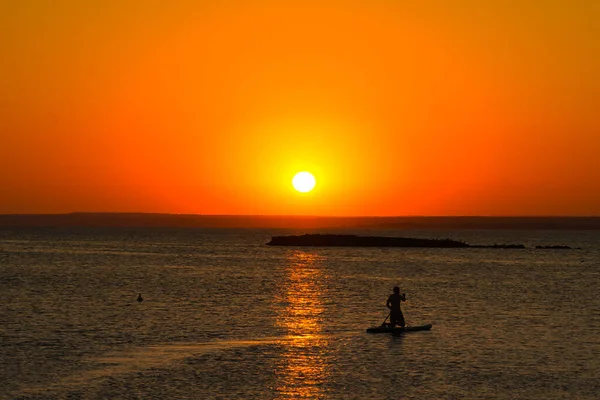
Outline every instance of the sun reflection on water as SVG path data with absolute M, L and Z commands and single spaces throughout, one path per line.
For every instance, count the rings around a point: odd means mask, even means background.
M 329 365 L 324 354 L 329 338 L 322 334 L 324 306 L 322 301 L 325 294 L 323 281 L 327 278 L 321 267 L 321 258 L 316 254 L 299 251 L 290 254 L 287 265 L 285 286 L 281 293 L 280 303 L 284 305 L 280 310 L 278 325 L 287 330 L 288 334 L 287 340 L 283 343 L 284 351 L 277 365 L 277 390 L 283 398 L 316 398 L 321 397 L 328 373 Z

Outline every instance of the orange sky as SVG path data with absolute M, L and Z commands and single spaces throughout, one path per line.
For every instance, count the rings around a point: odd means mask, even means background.
M 600 215 L 600 1 L 585 0 L 343 1 L 156 1 L 11 0 L 0 3 L 0 213 L 55 213 L 81 211 L 231 214 L 399 215 Z M 317 177 L 317 187 L 308 195 L 298 195 L 290 185 L 294 172 L 308 169 Z

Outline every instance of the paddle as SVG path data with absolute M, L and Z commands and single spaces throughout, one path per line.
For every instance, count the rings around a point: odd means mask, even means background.
M 382 323 L 381 326 L 384 326 L 388 318 L 390 317 L 391 313 L 391 311 L 386 317 Z

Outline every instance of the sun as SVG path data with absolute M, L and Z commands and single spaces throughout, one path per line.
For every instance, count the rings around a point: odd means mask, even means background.
M 293 177 L 292 182 L 293 187 L 298 191 L 304 193 L 310 192 L 314 188 L 316 184 L 316 180 L 314 176 L 309 172 L 303 171 L 299 172 Z

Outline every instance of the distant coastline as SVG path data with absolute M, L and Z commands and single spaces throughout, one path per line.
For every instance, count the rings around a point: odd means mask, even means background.
M 600 217 L 444 217 L 440 216 L 430 217 L 330 217 L 308 216 L 276 216 L 222 215 L 170 214 L 136 213 L 71 213 L 67 214 L 0 214 L 0 227 L 160 227 L 183 228 L 265 228 L 316 229 L 320 228 L 337 229 L 347 228 L 364 229 L 388 229 L 439 230 L 476 229 L 537 230 L 600 230 Z
M 373 236 L 363 236 L 343 234 L 305 234 L 299 235 L 273 236 L 266 245 L 273 246 L 327 247 L 399 247 L 422 248 L 476 248 L 499 249 L 526 249 L 526 245 L 520 244 L 473 245 L 465 242 L 449 239 L 433 239 L 401 237 Z M 572 250 L 575 249 L 567 245 L 537 245 L 534 249 L 551 250 Z
M 486 248 L 509 249 L 525 249 L 525 246 L 521 244 L 487 245 L 471 245 L 464 242 L 448 239 L 428 239 L 418 238 L 396 237 L 368 236 L 325 234 L 305 234 L 303 235 L 273 236 L 271 240 L 267 245 L 274 246 L 298 246 L 321 247 L 406 247 L 429 248 Z

